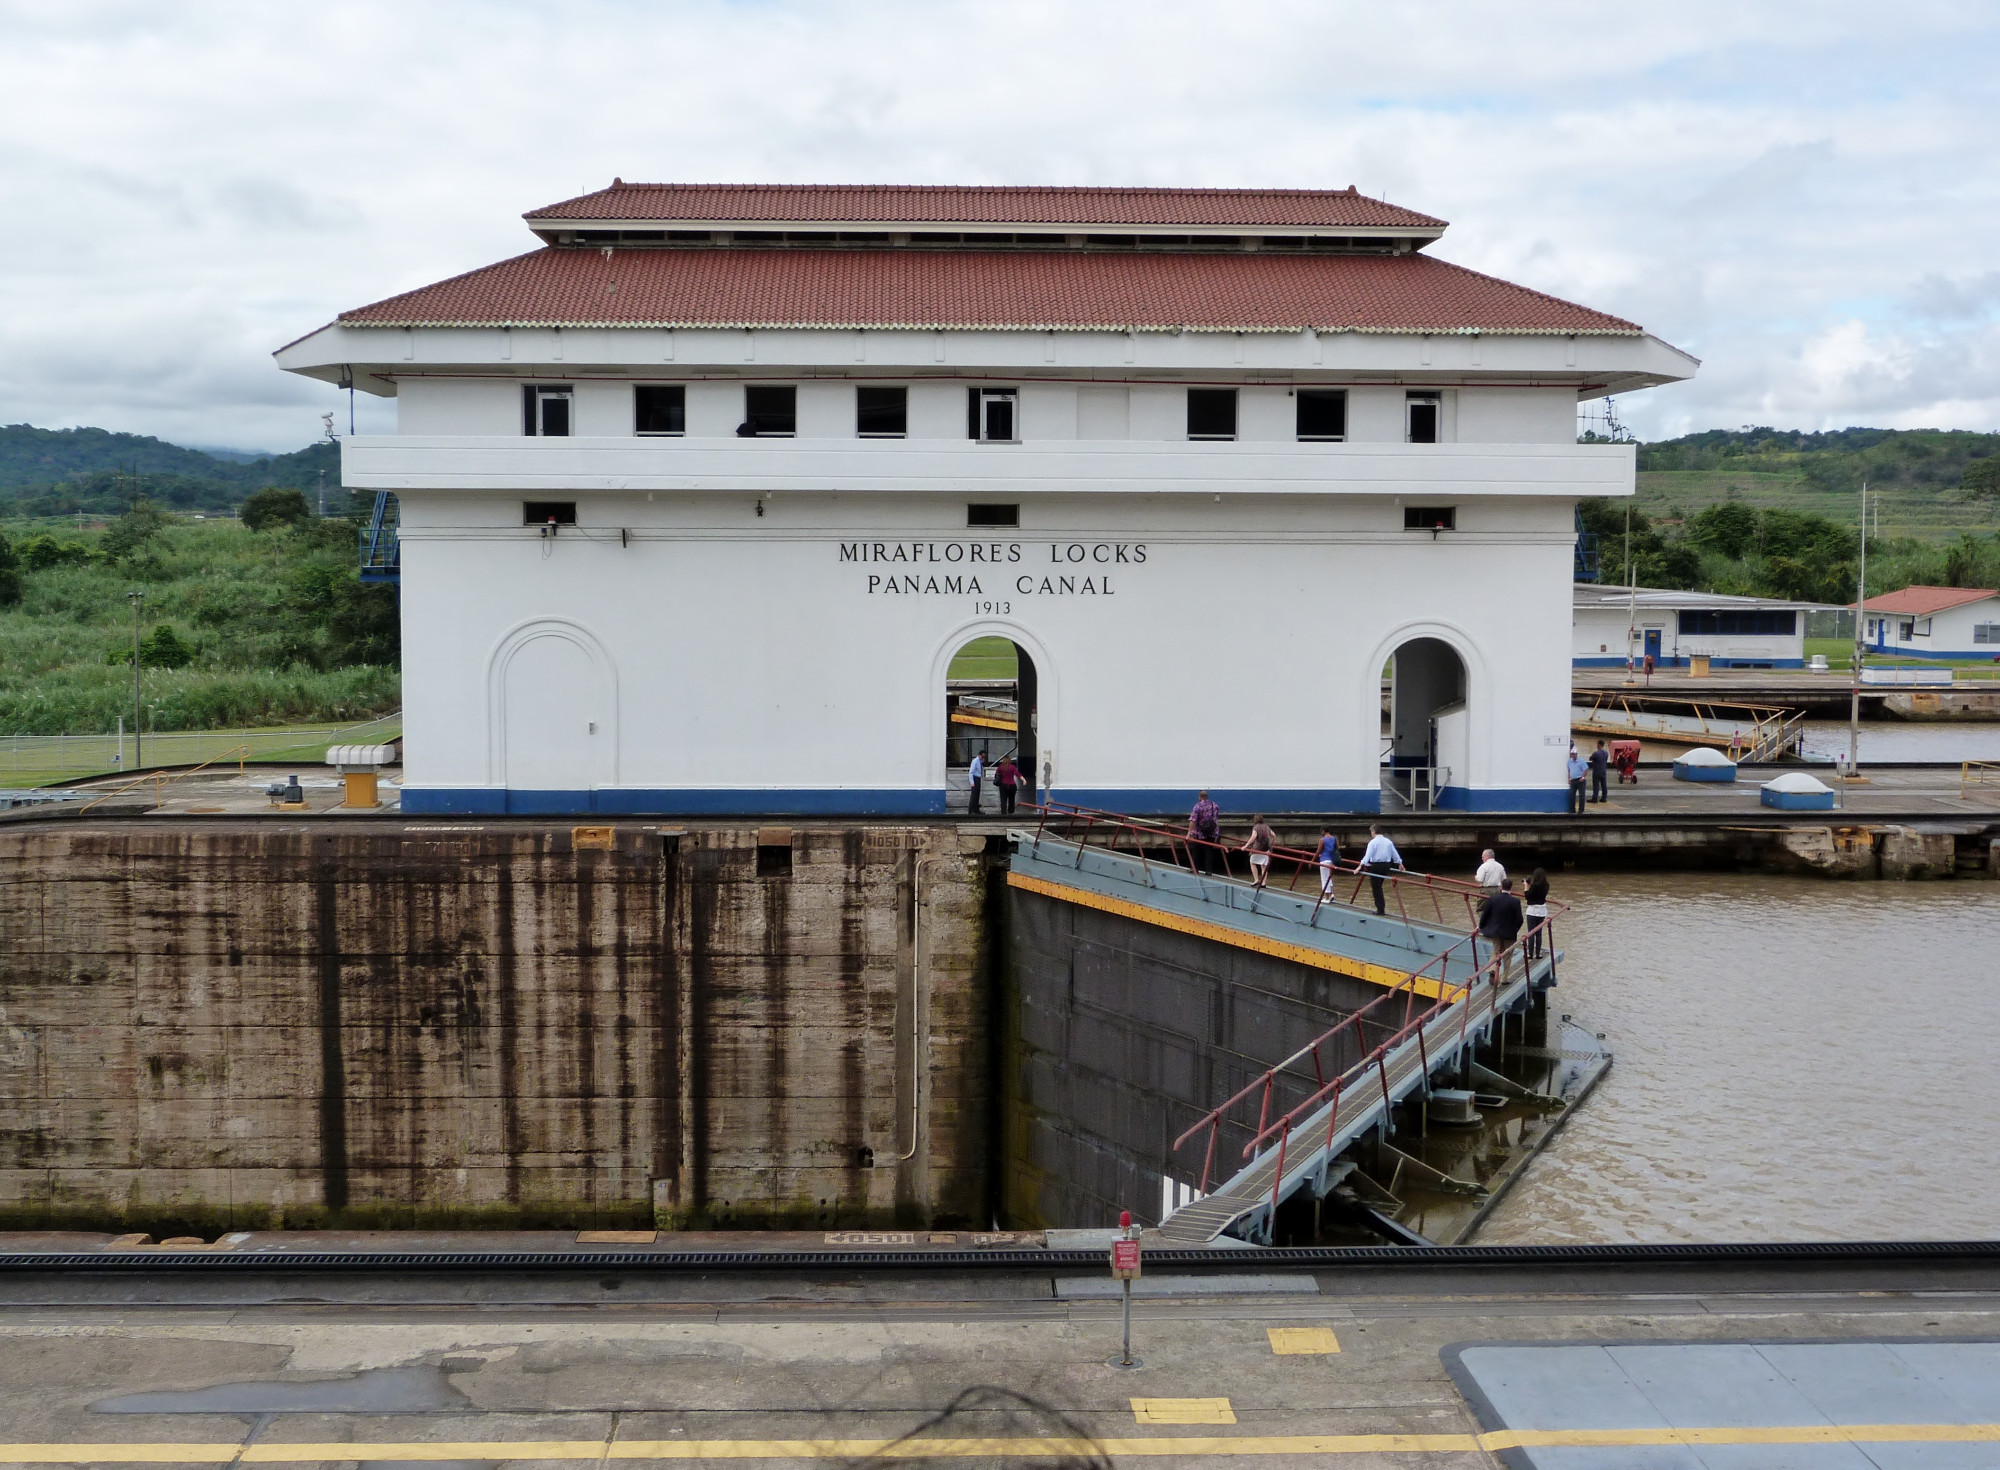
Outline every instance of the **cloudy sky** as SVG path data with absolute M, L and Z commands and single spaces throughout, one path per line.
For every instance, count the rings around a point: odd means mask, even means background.
M 108 426 L 200 445 L 287 450 L 314 438 L 335 391 L 276 372 L 269 351 L 338 312 L 529 248 L 520 213 L 611 180 L 1356 186 L 1454 222 L 1436 254 L 1632 318 L 1705 360 L 1697 380 L 1624 401 L 1625 418 L 1647 438 L 1737 424 L 2000 427 L 2000 115 L 1993 104 L 2000 6 L 1928 2 L 1601 4 L 1311 0 L 987 0 L 779 0 L 347 3 L 0 3 L 0 422 Z M 362 398 L 362 429 L 389 427 L 394 408 Z

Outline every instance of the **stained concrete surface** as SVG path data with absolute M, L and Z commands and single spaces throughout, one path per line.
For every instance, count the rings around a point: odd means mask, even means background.
M 1148 1300 L 1134 1304 L 1134 1344 L 1144 1366 L 1119 1370 L 1117 1302 L 974 1299 L 968 1276 L 922 1278 L 923 1300 L 843 1302 L 832 1278 L 799 1278 L 789 1299 L 744 1303 L 724 1289 L 674 1304 L 546 1305 L 542 1277 L 497 1277 L 477 1300 L 440 1300 L 430 1282 L 405 1278 L 397 1303 L 313 1307 L 274 1299 L 223 1310 L 189 1303 L 197 1283 L 153 1277 L 147 1305 L 110 1309 L 73 1299 L 0 1311 L 0 1420 L 8 1446 L 57 1445 L 61 1451 L 0 1450 L 18 1460 L 88 1459 L 95 1444 L 188 1455 L 294 1464 L 568 1464 L 625 1459 L 755 1459 L 761 1463 L 875 1463 L 898 1435 L 962 1441 L 938 1457 L 943 1463 L 1211 1463 L 1243 1457 L 1261 1466 L 1744 1465 L 1916 1463 L 1915 1459 L 1801 1459 L 1729 1445 L 1633 1446 L 1609 1457 L 1521 1459 L 1461 1395 L 1449 1367 L 1487 1344 L 1511 1352 L 1605 1344 L 1691 1344 L 1735 1355 L 1691 1370 L 1723 1390 L 1746 1341 L 1770 1357 L 1809 1343 L 1952 1345 L 2000 1335 L 2000 1273 L 1987 1268 L 1673 1271 L 1641 1277 L 1567 1270 L 1356 1272 L 1320 1277 L 1318 1294 Z M 1224 1399 L 1231 1422 L 1139 1423 L 1131 1401 Z M 1277 1354 L 1271 1327 L 1331 1328 L 1337 1353 Z M 1934 1398 L 1906 1409 L 1961 1430 L 1987 1407 Z M 1923 1463 L 1992 1464 L 1984 1441 Z M 373 1396 L 383 1384 L 404 1384 L 414 1402 L 385 1404 Z M 1570 1414 L 1559 1379 L 1546 1416 Z M 322 1284 L 304 1276 L 282 1286 L 297 1293 Z M 1796 1408 L 1774 1396 L 1768 1423 Z

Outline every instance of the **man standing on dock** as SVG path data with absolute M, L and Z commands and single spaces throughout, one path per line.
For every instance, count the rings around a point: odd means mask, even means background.
M 971 758 L 968 770 L 968 815 L 979 815 L 981 810 L 981 786 L 985 772 L 983 753 L 975 749 Z
M 1364 851 L 1362 863 L 1370 875 L 1371 888 L 1376 914 L 1386 916 L 1384 875 L 1393 870 L 1403 870 L 1404 864 L 1399 852 L 1391 840 L 1381 833 L 1379 826 L 1371 824 L 1369 841 Z
M 1588 759 L 1591 785 L 1590 802 L 1598 804 L 1608 803 L 1608 777 L 1609 757 L 1605 741 L 1600 738 Z
M 1508 875 L 1504 866 L 1498 861 L 1494 849 L 1485 849 L 1482 854 L 1482 861 L 1475 873 L 1475 881 L 1490 893 L 1498 892 L 1507 881 Z
M 1569 751 L 1566 768 L 1569 788 L 1570 815 L 1583 815 L 1585 802 L 1585 781 L 1589 768 L 1572 743 Z

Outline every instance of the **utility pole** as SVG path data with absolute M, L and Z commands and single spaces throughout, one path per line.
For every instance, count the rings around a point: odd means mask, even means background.
M 142 612 L 145 595 L 143 591 L 128 592 L 128 602 L 133 606 L 134 618 L 133 666 L 134 672 L 134 760 L 132 769 L 137 771 L 143 764 L 143 733 L 141 681 L 141 652 L 140 647 Z
M 1858 774 L 1859 693 L 1865 646 L 1864 639 L 1866 588 L 1866 544 L 1868 537 L 1867 481 L 1863 479 L 1860 492 L 1860 541 L 1857 598 L 1854 619 L 1854 644 L 1851 665 L 1850 743 L 1848 769 L 1849 777 Z
M 1636 572 L 1631 553 L 1631 507 L 1628 502 L 1626 514 L 1624 558 L 1627 564 L 1629 589 L 1628 614 L 1627 655 L 1624 685 L 1629 686 L 1636 684 L 1633 648 L 1636 636 Z
M 318 513 L 322 520 L 325 516 L 324 489 L 324 467 L 318 471 Z

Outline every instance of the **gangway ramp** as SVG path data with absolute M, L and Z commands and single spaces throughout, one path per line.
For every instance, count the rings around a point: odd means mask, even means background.
M 1390 913 L 1378 916 L 1365 896 L 1367 876 L 1344 864 L 1327 876 L 1308 853 L 1277 851 L 1270 886 L 1261 890 L 1224 872 L 1220 846 L 1203 860 L 1180 833 L 1108 814 L 1046 811 L 1039 829 L 1014 833 L 1008 884 L 1047 898 L 1358 979 L 1324 1017 L 1282 1041 L 1320 1034 L 1270 1067 L 1252 1051 L 1216 1091 L 1252 1080 L 1173 1140 L 1165 1172 L 1200 1196 L 1161 1223 L 1167 1239 L 1206 1242 L 1222 1234 L 1269 1242 L 1279 1205 L 1303 1188 L 1327 1193 L 1351 1167 L 1341 1156 L 1372 1132 L 1389 1132 L 1395 1106 L 1471 1059 L 1472 1049 L 1490 1038 L 1500 1017 L 1527 1007 L 1530 992 L 1553 982 L 1557 959 L 1549 929 L 1536 960 L 1495 962 L 1490 943 L 1470 937 L 1479 888 L 1421 874 L 1386 874 Z M 1159 1105 L 1185 1119 L 1207 1102 L 1178 1088 Z

